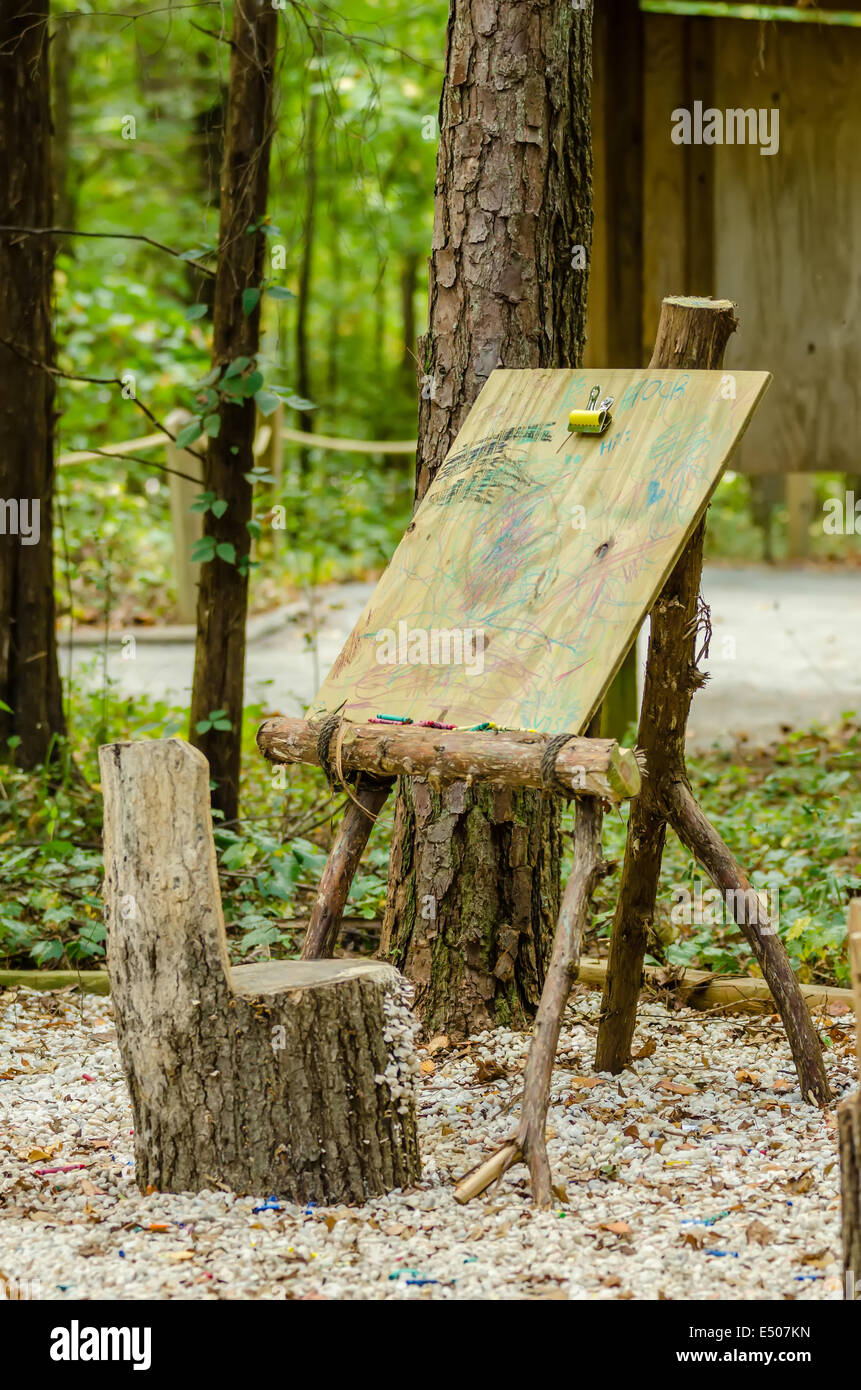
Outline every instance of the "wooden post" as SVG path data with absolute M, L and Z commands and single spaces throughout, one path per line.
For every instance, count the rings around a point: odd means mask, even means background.
M 177 591 L 177 610 L 179 622 L 183 624 L 193 624 L 196 618 L 198 565 L 191 563 L 190 557 L 195 543 L 202 535 L 202 514 L 191 510 L 192 503 L 203 489 L 202 472 L 202 460 L 195 453 L 179 449 L 173 441 L 167 441 L 166 458 L 169 467 L 199 480 L 196 484 L 173 473 L 168 474 L 168 479 L 174 550 L 174 569 Z M 165 422 L 172 434 L 177 435 L 192 417 L 188 411 L 179 408 L 168 415 Z M 201 437 L 196 446 L 201 454 L 205 448 L 206 440 Z
M 791 471 L 786 477 L 787 533 L 787 559 L 805 559 L 810 553 L 810 530 L 814 501 L 814 489 L 812 475 Z
M 257 413 L 254 449 L 255 464 L 259 467 L 265 467 L 273 476 L 279 486 L 283 478 L 283 449 L 284 405 L 280 399 L 277 407 L 267 418 Z
M 226 1185 L 237 1193 L 325 1203 L 359 1202 L 415 1181 L 420 1174 L 412 1084 L 417 1068 L 401 976 L 383 962 L 287 961 L 231 968 L 227 956 L 209 807 L 209 769 L 204 756 L 180 739 L 106 745 L 99 751 L 105 814 L 106 907 L 108 963 L 120 1051 L 134 1110 L 137 1181 L 142 1190 L 185 1192 Z
M 842 1232 L 844 1276 L 844 1297 L 853 1302 L 861 1293 L 861 1090 L 838 1106 L 838 1128 L 841 1170 Z M 861 1078 L 861 898 L 855 898 L 849 903 L 848 948 L 856 1021 L 856 1050 Z
M 653 918 L 668 819 L 723 892 L 739 892 L 743 904 L 750 886 L 733 857 L 693 800 L 687 778 L 684 747 L 685 730 L 693 692 L 705 681 L 696 664 L 700 609 L 699 591 L 705 524 L 702 518 L 652 610 L 649 649 L 637 742 L 645 755 L 648 774 L 639 797 L 632 803 L 620 889 L 613 925 L 596 1052 L 596 1070 L 617 1073 L 628 1064 L 648 931 Z M 735 915 L 754 948 L 783 1019 L 805 1099 L 825 1105 L 831 1096 L 818 1037 L 779 937 L 760 907 L 760 915 L 740 908 Z M 727 341 L 737 325 L 730 300 L 664 299 L 651 367 L 688 369 L 720 367 Z

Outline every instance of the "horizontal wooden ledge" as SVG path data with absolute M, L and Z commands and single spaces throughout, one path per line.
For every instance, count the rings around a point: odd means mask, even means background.
M 413 725 L 392 726 L 343 722 L 330 744 L 330 758 L 334 763 L 337 751 L 343 772 L 364 772 L 378 777 L 415 776 L 426 778 L 434 785 L 460 781 L 483 781 L 516 787 L 543 789 L 541 761 L 551 735 L 513 731 L 444 731 Z M 636 753 L 611 739 L 592 739 L 578 736 L 570 739 L 557 753 L 555 764 L 556 789 L 575 796 L 597 796 L 615 801 L 631 798 L 640 791 L 641 773 Z M 276 717 L 263 722 L 258 731 L 257 744 L 264 757 L 275 763 L 302 763 L 319 765 L 317 746 L 319 724 L 292 717 Z
M 701 1011 L 720 1010 L 729 1014 L 771 1014 L 778 1011 L 765 980 L 759 977 L 732 977 L 689 968 L 682 971 L 673 987 L 680 1002 L 687 1007 Z M 44 991 L 52 991 L 74 987 L 85 993 L 109 995 L 109 977 L 105 970 L 55 971 L 30 970 L 0 970 L 0 990 L 22 988 Z M 827 1011 L 830 1004 L 851 1010 L 855 1007 L 852 990 L 838 987 L 801 984 L 800 990 L 810 1012 Z M 605 959 L 584 956 L 580 961 L 578 983 L 594 988 L 602 988 L 606 976 L 607 964 Z M 646 966 L 644 970 L 644 988 L 660 989 L 663 984 L 661 967 Z M 379 934 L 381 924 L 379 920 L 344 919 L 356 928 Z M 279 924 L 300 934 L 307 927 L 307 919 L 282 919 Z M 347 966 L 360 963 L 367 958 L 347 955 L 333 964 Z M 234 980 L 238 969 L 240 986 L 244 983 L 242 972 L 249 972 L 257 966 L 233 966 Z

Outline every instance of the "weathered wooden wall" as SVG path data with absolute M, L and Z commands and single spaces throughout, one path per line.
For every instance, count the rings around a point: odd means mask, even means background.
M 613 90 L 622 87 L 625 64 L 616 62 L 620 28 L 595 15 L 595 242 L 591 269 L 587 366 L 609 362 L 610 317 L 625 308 L 612 300 L 613 261 L 625 252 L 607 228 L 621 204 L 641 206 L 643 303 L 639 328 L 644 353 L 653 339 L 662 298 L 667 293 L 714 294 L 733 298 L 740 306 L 743 328 L 728 350 L 727 367 L 771 370 L 774 381 L 733 464 L 748 474 L 786 474 L 832 470 L 857 474 L 861 407 L 856 385 L 861 373 L 861 342 L 856 328 L 858 288 L 854 259 L 861 235 L 861 33 L 851 28 L 642 15 L 643 140 L 641 189 L 624 186 L 624 172 L 613 158 L 631 115 Z M 779 108 L 780 150 L 770 157 L 751 145 L 679 146 L 670 142 L 671 112 L 699 100 L 719 108 Z

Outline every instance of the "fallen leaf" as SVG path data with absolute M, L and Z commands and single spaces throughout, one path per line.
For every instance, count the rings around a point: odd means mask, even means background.
M 691 1095 L 696 1093 L 696 1087 L 680 1083 L 673 1082 L 668 1078 L 664 1078 L 656 1085 L 655 1089 L 669 1092 L 680 1095 Z
M 772 1090 L 779 1092 L 786 1092 L 794 1089 L 792 1082 L 784 1078 L 777 1078 L 772 1085 Z
M 685 1232 L 681 1236 L 681 1242 L 682 1244 L 698 1250 L 703 1248 L 706 1238 L 705 1233 Z
M 838 1017 L 850 1013 L 851 1009 L 848 1004 L 840 1000 L 831 999 L 826 1008 L 826 1012 L 829 1016 Z
M 787 1190 L 797 1195 L 801 1195 L 809 1191 L 814 1186 L 814 1176 L 811 1169 L 805 1170 L 794 1179 L 789 1180 L 786 1185 Z
M 435 1063 L 431 1060 L 427 1059 L 420 1062 L 420 1071 L 425 1074 L 431 1074 L 435 1072 Z
M 506 1076 L 507 1074 L 506 1070 L 502 1067 L 493 1059 L 479 1059 L 476 1063 L 476 1079 L 480 1082 L 487 1083 Z
M 425 1049 L 430 1057 L 437 1053 L 450 1047 L 450 1040 L 447 1034 L 442 1033 L 434 1036 L 430 1039 Z
M 774 1238 L 774 1234 L 766 1225 L 757 1219 L 746 1229 L 746 1237 L 749 1244 L 758 1244 L 762 1246 L 766 1245 L 772 1242 Z
M 741 1084 L 759 1085 L 760 1075 L 745 1069 L 741 1069 L 736 1072 L 736 1080 Z
M 657 1051 L 657 1044 L 654 1039 L 649 1038 L 637 1052 L 633 1056 L 633 1060 L 642 1060 L 650 1057 Z
M 632 1227 L 623 1221 L 616 1221 L 618 1222 L 602 1223 L 595 1229 L 601 1230 L 605 1230 L 618 1235 L 627 1235 L 632 1234 Z
M 580 1076 L 571 1077 L 569 1083 L 573 1089 L 590 1089 L 602 1084 L 601 1078 Z

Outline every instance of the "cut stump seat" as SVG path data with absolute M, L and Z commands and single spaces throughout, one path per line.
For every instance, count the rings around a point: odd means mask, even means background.
M 178 738 L 107 746 L 99 752 L 104 801 L 108 964 L 120 1050 L 133 1104 L 138 1186 L 176 1192 L 226 1186 L 239 1193 L 322 1203 L 359 1202 L 415 1181 L 420 1174 L 412 1084 L 417 1065 L 402 976 L 383 962 L 289 961 L 231 967 L 228 961 L 209 808 L 209 771 L 205 757 Z

